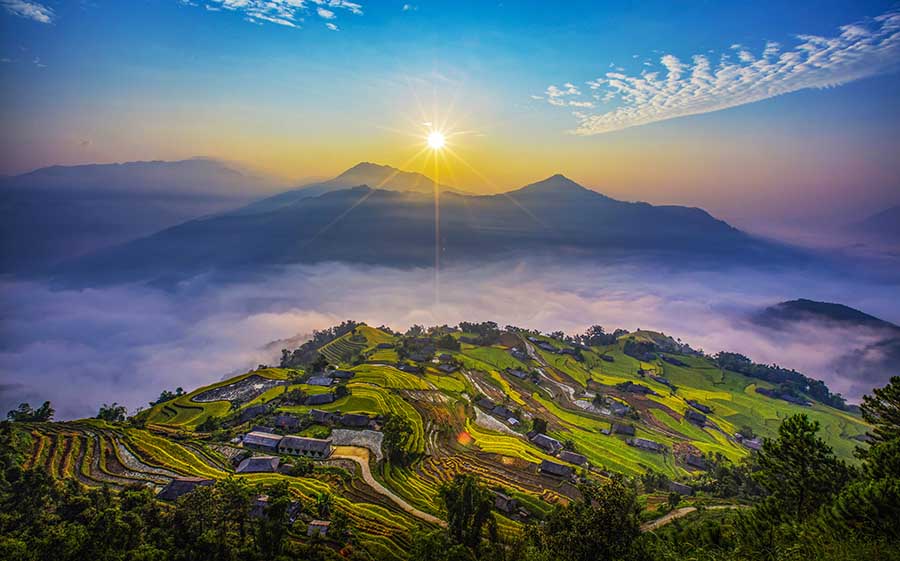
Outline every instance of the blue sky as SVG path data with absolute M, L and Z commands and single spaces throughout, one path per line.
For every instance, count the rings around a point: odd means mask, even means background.
M 843 210 L 861 214 L 900 202 L 900 166 L 897 162 L 900 120 L 897 30 L 883 17 L 900 9 L 894 2 L 565 2 L 415 2 L 318 0 L 261 2 L 252 0 L 56 1 L 0 0 L 3 142 L 1 173 L 18 173 L 54 163 L 184 158 L 202 154 L 238 161 L 287 178 L 334 174 L 362 159 L 412 168 L 423 121 L 446 123 L 453 148 L 477 173 L 458 163 L 444 171 L 457 182 L 487 190 L 512 187 L 559 171 L 619 198 L 701 205 L 729 218 L 750 223 L 761 213 L 780 221 L 832 219 Z M 697 71 L 697 56 L 705 57 L 713 73 L 725 63 L 741 73 L 768 55 L 772 65 L 742 80 L 697 91 L 687 84 Z M 816 72 L 792 66 L 790 74 L 774 63 L 782 54 L 819 48 L 821 41 L 844 41 L 818 54 L 840 51 Z M 772 80 L 783 95 L 756 95 L 763 80 Z M 842 53 L 862 51 L 858 61 L 846 65 Z M 614 84 L 620 96 L 603 100 Z

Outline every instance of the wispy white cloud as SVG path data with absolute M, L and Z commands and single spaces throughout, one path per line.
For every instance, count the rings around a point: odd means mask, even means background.
M 45 6 L 38 2 L 26 0 L 0 0 L 0 5 L 8 12 L 14 15 L 47 24 L 52 23 L 55 18 L 55 13 L 52 8 Z
M 591 90 L 584 95 L 577 86 L 567 82 L 563 87 L 549 86 L 542 96 L 531 96 L 558 107 L 570 107 L 579 126 L 572 132 L 582 135 L 594 135 L 675 118 L 718 111 L 802 90 L 833 87 L 900 68 L 900 10 L 894 10 L 874 18 L 840 27 L 837 34 L 831 37 L 799 35 L 795 46 L 785 51 L 779 43 L 768 41 L 759 55 L 740 43 L 730 46 L 731 53 L 722 53 L 716 63 L 709 54 L 696 54 L 688 63 L 671 54 L 663 54 L 659 59 L 659 71 L 647 67 L 635 75 L 615 66 L 601 77 L 585 82 Z
M 217 11 L 226 10 L 242 14 L 247 21 L 255 24 L 270 23 L 295 28 L 300 27 L 304 20 L 305 15 L 312 13 L 325 20 L 335 20 L 337 16 L 337 10 L 343 10 L 352 14 L 363 15 L 363 10 L 360 4 L 343 0 L 205 0 L 204 7 L 210 11 Z M 339 27 L 333 23 L 326 23 L 326 28 L 337 31 Z M 190 1 L 189 5 L 197 5 Z

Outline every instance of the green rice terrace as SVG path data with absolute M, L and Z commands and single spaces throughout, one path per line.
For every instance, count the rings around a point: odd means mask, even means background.
M 574 338 L 499 327 L 489 322 L 396 333 L 356 323 L 284 354 L 279 367 L 265 367 L 164 400 L 120 423 L 94 419 L 20 424 L 28 436 L 24 467 L 42 466 L 55 478 L 77 481 L 87 487 L 148 487 L 171 501 L 204 482 L 235 477 L 254 483 L 286 482 L 295 501 L 312 505 L 324 495 L 332 497 L 331 513 L 340 512 L 348 520 L 358 548 L 379 559 L 406 559 L 411 546 L 411 531 L 445 526 L 438 489 L 459 474 L 473 474 L 497 496 L 494 513 L 500 535 L 515 536 L 528 524 L 541 521 L 554 506 L 579 498 L 579 481 L 606 481 L 620 473 L 639 486 L 643 520 L 649 523 L 666 513 L 674 492 L 680 507 L 738 506 L 743 500 L 718 493 L 712 471 L 721 464 L 738 465 L 776 434 L 783 419 L 800 412 L 820 424 L 820 435 L 846 462 L 855 462 L 853 452 L 870 428 L 851 407 L 835 408 L 797 389 L 725 368 L 716 360 L 658 333 L 642 332 Z M 291 538 L 303 543 L 329 523 L 303 512 L 292 525 Z

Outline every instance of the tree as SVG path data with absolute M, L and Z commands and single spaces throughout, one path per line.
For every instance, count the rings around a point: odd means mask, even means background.
M 495 522 L 492 513 L 494 498 L 492 493 L 480 484 L 477 477 L 471 474 L 457 474 L 451 482 L 444 483 L 439 490 L 439 496 L 447 515 L 449 537 L 455 543 L 463 545 L 477 553 L 485 524 L 493 525 Z
M 314 360 L 310 365 L 310 370 L 315 373 L 318 372 L 323 372 L 329 365 L 327 358 L 323 354 L 319 353 Z
M 387 414 L 382 428 L 383 438 L 382 444 L 389 458 L 393 461 L 401 462 L 405 461 L 405 444 L 413 431 L 411 425 L 407 419 L 400 415 L 390 413 Z
M 122 422 L 126 419 L 127 409 L 123 406 L 119 405 L 117 402 L 113 402 L 111 405 L 103 404 L 100 408 L 96 418 L 110 422 Z
M 770 493 L 771 511 L 796 520 L 806 519 L 817 509 L 831 499 L 849 481 L 850 471 L 844 462 L 835 457 L 830 446 L 817 436 L 820 423 L 812 421 L 804 414 L 797 414 L 786 419 L 779 428 L 778 439 L 765 439 L 757 461 L 760 469 L 753 476 Z
M 874 443 L 884 442 L 900 438 L 900 376 L 892 376 L 887 386 L 873 390 L 873 396 L 865 395 L 860 408 L 864 419 L 874 427 L 871 436 Z
M 545 433 L 547 429 L 547 421 L 539 417 L 534 417 L 532 420 L 532 430 L 537 433 Z
M 51 421 L 56 411 L 52 408 L 50 401 L 45 401 L 39 408 L 34 409 L 27 403 L 21 403 L 18 408 L 7 413 L 7 419 L 16 422 L 40 422 Z
M 591 483 L 580 486 L 581 499 L 572 501 L 567 506 L 556 506 L 535 537 L 539 548 L 548 559 L 574 561 L 589 561 L 627 558 L 632 554 L 634 540 L 640 535 L 639 518 L 640 508 L 635 491 L 618 477 L 603 485 Z

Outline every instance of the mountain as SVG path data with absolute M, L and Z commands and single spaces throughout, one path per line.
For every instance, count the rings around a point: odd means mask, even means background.
M 0 179 L 0 273 L 28 271 L 146 235 L 196 217 L 237 207 L 279 187 L 273 180 L 248 174 L 216 160 L 198 159 L 171 162 L 157 161 L 46 167 L 25 174 Z
M 403 171 L 389 166 L 365 162 L 361 162 L 332 179 L 325 181 L 313 183 L 261 200 L 236 211 L 235 214 L 250 214 L 268 212 L 282 208 L 304 199 L 335 191 L 362 185 L 367 185 L 377 189 L 434 195 L 434 180 L 419 173 Z M 439 191 L 467 194 L 464 190 L 439 184 Z
M 757 322 L 771 327 L 776 327 L 784 322 L 794 322 L 813 321 L 838 325 L 845 327 L 862 327 L 897 331 L 900 335 L 900 326 L 896 325 L 842 304 L 821 302 L 805 299 L 798 299 L 780 303 L 766 308 L 756 316 Z
M 179 278 L 211 270 L 245 271 L 268 265 L 338 261 L 384 265 L 427 266 L 435 262 L 435 202 L 432 194 L 375 189 L 364 185 L 294 200 L 272 210 L 261 210 L 258 203 L 232 213 L 194 220 L 78 261 L 64 271 L 106 280 L 154 278 L 171 275 Z M 459 262 L 521 254 L 569 255 L 578 258 L 609 253 L 632 255 L 669 254 L 679 258 L 713 256 L 717 261 L 739 259 L 743 262 L 777 254 L 778 248 L 751 237 L 699 209 L 618 201 L 583 187 L 559 174 L 509 193 L 475 197 L 445 190 L 439 198 L 441 261 Z
M 784 335 L 789 335 L 796 341 L 804 341 L 809 345 L 825 345 L 832 340 L 844 350 L 827 364 L 828 375 L 833 374 L 852 382 L 848 390 L 850 394 L 861 395 L 869 392 L 871 388 L 886 384 L 896 372 L 896 366 L 900 361 L 900 326 L 842 304 L 821 302 L 805 299 L 797 299 L 767 307 L 751 317 L 753 322 L 769 331 L 773 343 L 784 344 Z
M 866 241 L 892 245 L 900 245 L 900 204 L 872 215 L 850 227 L 851 233 L 863 237 Z

